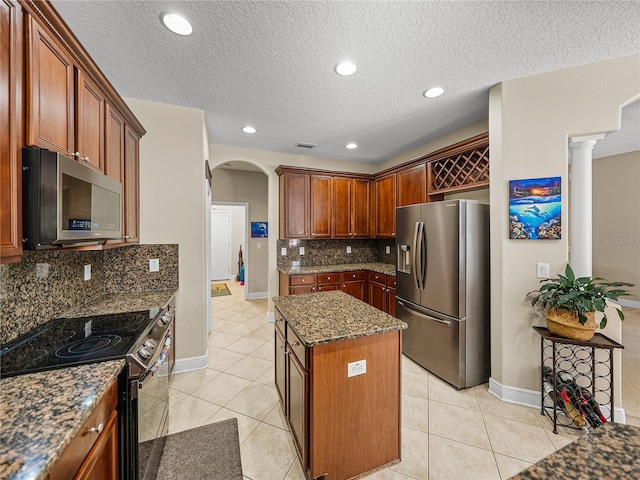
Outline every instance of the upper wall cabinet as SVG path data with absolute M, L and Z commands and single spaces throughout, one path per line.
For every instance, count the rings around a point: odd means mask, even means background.
M 61 152 L 69 156 L 75 152 L 75 98 L 74 89 L 75 76 L 74 65 L 70 56 L 54 37 L 32 16 L 28 14 L 27 83 L 27 144 Z
M 342 177 L 336 177 L 333 177 L 333 229 L 332 238 L 369 238 L 371 233 L 370 228 L 370 181 L 366 179 Z
M 310 234 L 311 238 L 331 238 L 332 204 L 332 177 L 327 175 L 310 175 L 310 201 L 309 205 L 310 213 Z
M 396 173 L 392 173 L 384 176 L 375 181 L 375 237 L 395 237 L 395 219 L 396 197 Z
M 19 261 L 22 253 L 22 214 L 21 205 L 22 161 L 21 152 L 24 145 L 41 147 L 73 157 L 123 183 L 123 239 L 111 243 L 137 242 L 139 237 L 139 140 L 146 133 L 143 127 L 48 1 L 16 0 L 0 0 L 0 121 L 0 151 L 2 155 L 0 169 L 0 262 Z
M 23 124 L 22 95 L 23 71 L 22 65 L 23 53 L 22 9 L 19 4 L 11 0 L 0 0 L 0 47 L 2 51 L 0 55 L 0 122 L 0 190 L 0 258 L 3 262 L 18 261 L 22 252 L 21 180 L 21 150 L 23 142 Z
M 426 164 L 421 164 L 411 168 L 401 170 L 397 172 L 397 206 L 403 206 L 422 203 L 425 203 L 427 198 L 426 191 Z
M 310 218 L 309 214 L 310 194 L 310 175 L 303 173 L 284 172 L 280 176 L 279 184 L 280 206 L 280 227 L 279 232 L 280 238 L 299 239 L 309 238 L 309 230 Z

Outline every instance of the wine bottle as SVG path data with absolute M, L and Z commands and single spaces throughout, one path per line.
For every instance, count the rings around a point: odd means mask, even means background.
M 577 385 L 570 374 L 565 371 L 558 371 L 556 377 L 557 385 L 566 391 L 568 397 L 573 407 L 581 413 L 583 417 L 587 419 L 590 425 L 595 428 L 603 424 L 593 407 L 582 394 L 581 387 Z
M 575 425 L 581 428 L 588 434 L 587 423 L 582 413 L 575 408 L 574 407 L 569 397 L 564 389 L 560 390 L 560 395 L 563 400 L 565 408 L 569 415 L 572 419 Z
M 600 406 L 593 396 L 592 396 L 590 391 L 584 387 L 580 387 L 581 397 L 586 401 L 594 415 L 596 415 L 602 424 L 607 423 L 606 419 L 602 413 Z

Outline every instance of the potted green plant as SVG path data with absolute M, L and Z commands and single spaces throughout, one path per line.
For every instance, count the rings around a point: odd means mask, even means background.
M 599 277 L 576 277 L 570 265 L 566 264 L 565 275 L 560 275 L 556 278 L 542 280 L 539 289 L 528 293 L 526 297 L 532 297 L 532 306 L 540 303 L 546 310 L 547 327 L 551 333 L 567 338 L 584 341 L 590 340 L 598 327 L 603 328 L 607 325 L 607 317 L 605 311 L 607 298 L 616 301 L 620 296 L 629 295 L 629 291 L 620 287 L 633 286 L 633 284 L 625 282 L 611 282 Z M 595 312 L 603 312 L 603 317 L 599 325 L 595 321 Z M 620 319 L 624 321 L 624 314 L 618 307 L 617 312 Z

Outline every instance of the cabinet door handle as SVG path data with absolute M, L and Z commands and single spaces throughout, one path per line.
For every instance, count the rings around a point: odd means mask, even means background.
M 103 431 L 104 427 L 104 423 L 100 423 L 97 427 L 93 427 L 88 430 L 89 433 L 95 433 L 99 434 Z
M 294 347 L 296 346 L 299 346 L 300 344 L 299 342 L 295 342 L 290 345 Z
M 72 156 L 78 158 L 80 158 L 80 153 L 76 151 L 75 153 L 72 153 Z
M 314 236 L 314 232 L 313 233 L 312 231 L 311 236 Z

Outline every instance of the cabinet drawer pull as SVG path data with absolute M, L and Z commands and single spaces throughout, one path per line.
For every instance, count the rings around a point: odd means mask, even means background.
M 93 427 L 88 430 L 89 433 L 95 433 L 99 434 L 103 431 L 104 427 L 104 423 L 100 423 L 97 427 Z
M 301 345 L 300 344 L 300 342 L 295 342 L 291 344 L 293 347 Z

